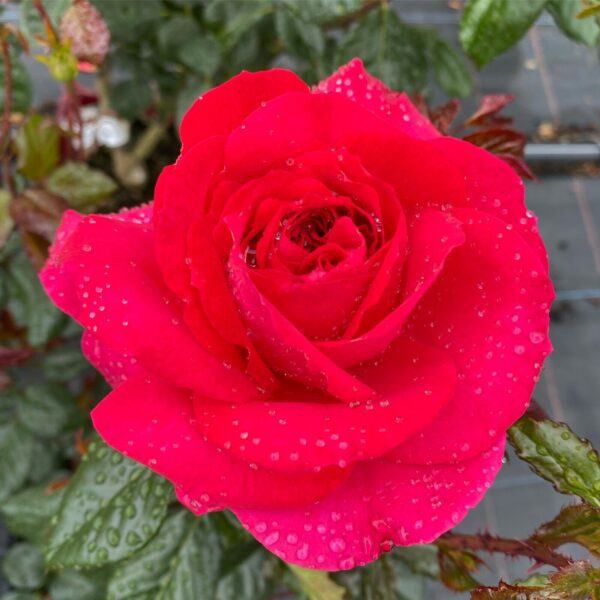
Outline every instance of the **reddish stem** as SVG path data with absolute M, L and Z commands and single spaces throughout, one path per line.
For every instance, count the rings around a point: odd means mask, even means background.
M 2 146 L 0 150 L 2 159 L 2 171 L 4 184 L 13 196 L 17 193 L 14 182 L 12 178 L 9 152 L 10 142 L 10 118 L 12 107 L 13 81 L 9 47 L 7 40 L 3 36 L 0 41 L 4 71 L 4 84 L 5 88 L 4 107 L 0 129 L 0 140 L 2 140 Z
M 487 533 L 471 534 L 448 533 L 439 538 L 437 543 L 441 548 L 445 547 L 457 550 L 465 550 L 482 551 L 490 553 L 501 553 L 511 556 L 525 556 L 539 563 L 546 564 L 560 569 L 570 565 L 573 561 L 562 554 L 558 553 L 538 542 L 530 540 L 523 540 L 500 538 Z

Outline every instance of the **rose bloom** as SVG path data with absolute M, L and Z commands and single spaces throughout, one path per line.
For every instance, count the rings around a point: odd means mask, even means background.
M 92 413 L 94 426 L 109 445 L 173 481 L 179 500 L 197 515 L 229 508 L 252 535 L 284 561 L 330 571 L 366 564 L 394 546 L 430 542 L 462 520 L 490 486 L 502 463 L 506 429 L 523 414 L 550 346 L 548 338 L 549 308 L 553 296 L 546 255 L 533 215 L 525 208 L 523 182 L 507 164 L 476 146 L 441 134 L 407 99 L 368 74 L 358 58 L 312 89 L 289 70 L 245 72 L 199 97 L 182 120 L 182 155 L 160 175 L 153 204 L 109 215 L 65 214 L 41 279 L 51 298 L 84 327 L 83 351 L 114 388 Z

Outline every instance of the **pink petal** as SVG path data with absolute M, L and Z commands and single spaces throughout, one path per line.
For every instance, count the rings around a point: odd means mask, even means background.
M 536 251 L 547 272 L 548 269 L 547 253 L 537 227 L 537 219 L 525 206 L 525 191 L 522 179 L 502 160 L 481 148 L 456 138 L 444 137 L 433 141 L 432 145 L 444 153 L 444 160 L 452 164 L 462 173 L 467 190 L 463 201 L 456 203 L 456 206 L 466 206 L 487 212 L 510 224 Z
M 384 119 L 346 98 L 336 95 L 289 93 L 274 99 L 248 116 L 241 125 L 230 133 L 225 149 L 225 166 L 234 177 L 248 178 L 267 171 L 277 165 L 283 166 L 288 161 L 301 153 L 327 148 L 340 148 L 345 145 L 345 140 L 359 134 L 373 131 L 382 133 L 389 132 L 389 125 Z
M 101 342 L 89 331 L 84 331 L 81 342 L 83 353 L 87 359 L 105 378 L 112 387 L 115 387 L 134 376 L 143 375 L 144 371 L 135 358 L 131 356 L 116 352 Z
M 488 214 L 468 209 L 456 209 L 451 213 L 463 222 L 467 241 L 449 256 L 441 275 L 414 312 L 405 330 L 407 335 L 445 350 L 454 358 L 458 375 L 456 393 L 432 424 L 397 448 L 392 455 L 405 462 L 422 463 L 457 461 L 476 455 L 489 445 L 490 441 L 522 415 L 529 401 L 543 363 L 552 348 L 548 336 L 550 304 L 553 298 L 553 289 L 537 252 L 527 245 L 521 236 L 503 222 Z
M 345 143 L 348 151 L 358 156 L 367 170 L 374 176 L 386 181 L 394 190 L 405 210 L 426 207 L 449 207 L 455 205 L 464 205 L 468 198 L 468 194 L 463 173 L 453 162 L 448 159 L 444 151 L 436 146 L 437 139 L 425 141 L 410 137 L 389 128 L 385 131 L 370 130 L 346 136 Z
M 429 543 L 461 521 L 470 509 L 480 501 L 501 467 L 504 447 L 504 436 L 500 436 L 489 449 L 468 461 L 453 465 L 424 466 L 392 463 L 385 458 L 361 463 L 351 474 L 347 481 L 334 492 L 310 506 L 294 509 L 268 510 L 233 510 L 249 532 L 271 551 L 284 560 L 305 567 L 331 571 L 344 570 L 368 563 L 393 546 Z
M 155 192 L 154 226 L 155 250 L 159 266 L 166 282 L 177 295 L 183 298 L 190 296 L 190 274 L 186 262 L 189 256 L 187 245 L 187 234 L 190 224 L 197 215 L 202 213 L 205 206 L 208 190 L 215 176 L 222 170 L 224 137 L 214 137 L 197 144 L 184 155 L 180 156 L 176 163 L 163 169 L 158 179 Z
M 253 282 L 237 241 L 241 236 L 240 224 L 227 217 L 235 242 L 231 252 L 228 265 L 231 290 L 236 300 L 244 320 L 248 326 L 251 333 L 251 338 L 267 364 L 290 379 L 320 390 L 325 390 L 338 399 L 345 401 L 362 401 L 373 397 L 374 393 L 372 389 L 342 369 L 321 352 L 289 321 L 259 291 Z
M 136 358 L 145 369 L 161 375 L 179 385 L 200 391 L 210 397 L 230 400 L 236 396 L 242 401 L 258 394 L 256 388 L 246 376 L 238 371 L 228 369 L 219 361 L 204 351 L 180 323 L 181 311 L 176 300 L 164 285 L 154 258 L 151 226 L 116 216 L 109 217 L 97 215 L 81 218 L 75 228 L 73 213 L 67 213 L 64 230 L 60 228 L 49 259 L 40 276 L 46 291 L 56 304 L 94 334 L 100 342 L 120 353 Z
M 284 69 L 272 69 L 252 73 L 245 71 L 200 96 L 194 103 L 183 118 L 180 129 L 180 135 L 182 142 L 182 151 L 186 152 L 199 142 L 212 136 L 225 135 L 236 127 L 251 113 L 265 103 L 282 94 L 290 92 L 309 92 L 308 86 L 292 72 Z
M 425 116 L 418 111 L 405 93 L 393 92 L 380 80 L 372 76 L 365 70 L 361 59 L 355 58 L 347 64 L 341 67 L 332 75 L 318 84 L 315 92 L 329 94 L 341 94 L 388 120 L 391 125 L 414 138 L 427 139 L 439 137 L 440 134 Z
M 377 391 L 379 399 L 369 402 L 346 405 L 329 401 L 322 395 L 299 386 L 283 388 L 277 391 L 268 401 L 229 405 L 197 398 L 195 404 L 200 429 L 210 442 L 226 449 L 237 457 L 272 469 L 297 471 L 330 465 L 346 466 L 352 462 L 380 456 L 432 421 L 454 390 L 455 380 L 454 365 L 445 353 L 419 344 L 401 342 L 392 347 L 379 361 L 366 364 L 355 371 L 357 376 Z
M 205 441 L 198 430 L 189 393 L 178 390 L 155 379 L 137 377 L 129 380 L 109 394 L 92 412 L 94 427 L 107 443 L 118 451 L 147 466 L 173 482 L 183 502 L 197 513 L 229 507 L 264 507 L 301 506 L 314 501 L 336 488 L 347 478 L 348 471 L 334 467 L 315 473 L 311 471 L 303 473 L 278 473 L 242 462 Z
M 342 367 L 347 367 L 370 359 L 384 351 L 400 334 L 403 326 L 415 307 L 443 270 L 444 263 L 452 250 L 464 242 L 461 222 L 448 215 L 436 210 L 426 209 L 413 214 L 409 220 L 409 252 L 405 263 L 404 282 L 400 304 L 370 330 L 354 338 L 317 342 L 316 346 Z

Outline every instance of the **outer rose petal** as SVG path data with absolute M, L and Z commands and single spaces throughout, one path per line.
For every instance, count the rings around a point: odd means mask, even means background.
M 189 253 L 187 246 L 187 231 L 192 221 L 198 213 L 202 213 L 208 189 L 215 175 L 222 170 L 223 162 L 223 148 L 225 137 L 215 137 L 197 144 L 184 155 L 180 156 L 175 164 L 164 168 L 158 179 L 155 192 L 154 229 L 156 256 L 165 281 L 175 293 L 184 298 L 190 296 L 190 274 L 186 264 Z
M 201 398 L 196 399 L 195 406 L 200 428 L 208 440 L 226 449 L 238 458 L 274 469 L 298 471 L 329 465 L 344 465 L 382 455 L 433 420 L 443 405 L 452 395 L 455 383 L 455 367 L 445 352 L 410 342 L 400 342 L 388 351 L 381 360 L 359 367 L 355 373 L 378 392 L 379 398 L 372 402 L 349 405 L 327 402 L 327 399 L 301 387 L 281 389 L 269 401 L 227 405 L 221 402 L 208 402 Z
M 199 513 L 226 507 L 264 507 L 301 506 L 314 501 L 336 488 L 346 479 L 349 471 L 335 467 L 315 473 L 278 473 L 262 468 L 253 468 L 203 440 L 196 425 L 190 394 L 164 384 L 158 379 L 137 377 L 127 381 L 106 397 L 92 412 L 94 427 L 108 444 L 120 452 L 146 465 L 174 483 L 186 504 Z
M 291 71 L 282 69 L 273 69 L 251 73 L 245 71 L 200 96 L 186 113 L 181 123 L 180 134 L 182 142 L 182 152 L 186 152 L 193 146 L 204 139 L 217 135 L 226 135 L 243 121 L 245 117 L 263 104 L 280 95 L 289 92 L 309 92 L 308 86 Z
M 429 139 L 441 136 L 438 130 L 431 124 L 429 120 L 416 109 L 405 93 L 393 92 L 381 81 L 371 75 L 365 70 L 361 59 L 355 58 L 347 64 L 341 67 L 332 75 L 318 84 L 316 91 L 324 93 L 345 95 L 359 104 L 385 118 L 397 129 L 415 138 L 422 139 Z
M 180 314 L 176 301 L 164 286 L 154 258 L 151 229 L 149 224 L 98 215 L 82 218 L 74 228 L 74 214 L 68 211 L 65 221 L 65 230 L 60 228 L 49 259 L 40 276 L 46 291 L 58 306 L 91 331 L 103 343 L 120 353 L 132 356 L 147 370 L 160 374 L 184 387 L 198 390 L 210 397 L 231 400 L 235 395 L 242 401 L 259 395 L 256 388 L 246 376 L 238 371 L 226 369 L 222 363 L 206 353 L 180 324 Z
M 252 535 L 282 559 L 305 567 L 326 570 L 343 570 L 372 561 L 393 545 L 408 545 L 430 542 L 462 520 L 470 509 L 480 501 L 501 467 L 505 440 L 502 435 L 490 449 L 468 461 L 453 465 L 425 466 L 395 464 L 383 458 L 362 463 L 354 469 L 348 480 L 334 492 L 310 506 L 304 508 L 275 510 L 233 510 L 239 519 Z
M 88 361 L 98 369 L 112 387 L 116 387 L 132 377 L 138 375 L 143 375 L 144 371 L 135 358 L 131 356 L 116 352 L 101 342 L 92 334 L 88 331 L 84 331 L 81 342 L 83 352 Z
M 552 286 L 537 255 L 514 230 L 501 221 L 485 213 L 468 209 L 457 209 L 451 213 L 463 221 L 468 240 L 451 254 L 440 277 L 414 312 L 404 332 L 416 339 L 444 349 L 454 357 L 458 375 L 456 393 L 432 424 L 397 448 L 392 454 L 404 462 L 428 464 L 435 462 L 459 461 L 478 454 L 502 431 L 506 430 L 524 411 L 528 404 L 544 360 L 551 350 L 548 334 L 550 304 L 553 298 Z
M 456 204 L 478 209 L 490 213 L 508 223 L 535 249 L 547 272 L 548 268 L 547 252 L 538 231 L 536 217 L 526 208 L 524 200 L 525 192 L 523 182 L 513 169 L 502 160 L 483 149 L 461 140 L 449 137 L 432 140 L 431 145 L 443 151 L 445 161 L 456 166 L 463 176 L 467 190 L 465 200 Z
M 346 98 L 336 95 L 289 93 L 274 99 L 252 113 L 230 134 L 225 149 L 225 166 L 232 175 L 241 178 L 249 178 L 279 165 L 283 166 L 287 160 L 301 153 L 327 148 L 344 146 L 346 139 L 369 131 L 389 132 L 389 125 L 386 120 Z

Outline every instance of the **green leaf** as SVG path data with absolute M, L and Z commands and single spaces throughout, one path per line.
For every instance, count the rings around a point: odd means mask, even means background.
M 83 572 L 71 569 L 67 569 L 58 573 L 53 577 L 49 587 L 50 597 L 54 600 L 106 600 L 106 585 L 107 573 L 103 570 Z
M 312 22 L 302 20 L 291 10 L 282 7 L 275 15 L 276 32 L 288 52 L 301 58 L 314 57 L 318 58 L 322 55 L 325 49 L 325 40 L 323 32 L 319 26 Z
M 79 342 L 72 344 L 64 344 L 56 347 L 43 355 L 41 366 L 43 373 L 48 380 L 69 382 L 73 380 L 84 372 L 90 369 L 90 365 L 84 357 L 81 350 Z
M 482 562 L 476 555 L 468 551 L 457 550 L 441 547 L 438 555 L 440 571 L 440 579 L 449 588 L 456 591 L 467 591 L 478 587 L 479 583 L 472 577 L 471 573 L 475 571 Z
M 208 78 L 212 77 L 221 65 L 221 49 L 218 41 L 215 36 L 210 33 L 204 32 L 193 38 L 188 39 L 182 44 L 178 50 L 178 57 L 180 62 L 196 73 Z
M 30 78 L 17 52 L 11 50 L 10 55 L 12 69 L 12 112 L 24 112 L 30 107 L 32 99 L 32 88 Z M 5 86 L 4 61 L 0 59 L 0 113 L 4 112 Z
M 28 476 L 28 481 L 33 485 L 45 482 L 57 476 L 64 460 L 64 456 L 61 455 L 60 447 L 60 443 L 58 439 L 49 439 L 47 438 L 43 440 L 37 439 L 34 442 L 31 467 Z
M 200 95 L 209 88 L 206 82 L 191 76 L 188 80 L 186 85 L 177 98 L 176 115 L 178 124 L 180 124 L 186 112 Z
M 53 568 L 73 567 L 96 567 L 128 557 L 145 545 L 156 533 L 166 515 L 170 487 L 169 483 L 142 466 L 124 457 L 100 442 L 93 442 L 65 492 L 58 514 L 53 520 L 53 527 L 46 553 L 47 564 Z
M 570 600 L 600 600 L 600 568 L 593 566 L 589 563 L 583 561 L 579 561 L 549 576 L 552 588 Z
M 432 41 L 430 45 L 430 54 L 436 80 L 445 93 L 451 96 L 467 97 L 470 93 L 472 88 L 472 78 L 468 68 L 461 55 L 448 43 L 444 40 L 436 36 Z
M 562 30 L 564 34 L 576 41 L 584 44 L 590 47 L 596 46 L 600 41 L 600 25 L 593 19 L 581 19 L 577 18 L 577 14 L 582 7 L 582 0 L 549 0 L 546 8 L 553 18 L 557 26 Z
M 114 180 L 100 170 L 91 168 L 85 162 L 68 162 L 55 169 L 48 179 L 47 186 L 51 192 L 66 199 L 70 206 L 80 210 L 92 207 L 115 193 L 118 187 Z
M 394 556 L 409 566 L 413 572 L 435 579 L 439 579 L 438 548 L 432 544 L 424 544 L 405 547 L 396 547 L 393 552 Z
M 310 600 L 342 600 L 345 593 L 345 589 L 331 580 L 327 572 L 303 568 L 292 564 L 286 564 L 297 579 L 302 590 L 306 594 Z
M 12 230 L 14 223 L 10 213 L 11 194 L 7 190 L 0 189 L 0 249 L 4 246 Z
M 41 587 L 45 581 L 43 558 L 42 554 L 34 545 L 27 543 L 21 543 L 12 547 L 5 556 L 3 561 L 2 570 L 8 581 L 12 586 L 20 590 L 35 590 Z
M 275 565 L 275 557 L 263 550 L 253 554 L 247 560 L 221 579 L 218 584 L 215 600 L 266 600 L 271 597 L 275 590 L 276 584 L 273 578 L 273 573 Z
M 137 118 L 147 109 L 154 100 L 152 92 L 148 81 L 137 78 L 125 80 L 109 85 L 109 99 L 111 107 L 122 116 L 130 120 Z
M 110 0 L 94 0 L 93 3 L 100 11 L 108 26 L 111 33 L 111 37 L 114 42 L 121 43 L 137 42 L 152 34 L 154 28 L 162 23 L 163 17 L 161 13 L 163 6 L 159 0 L 144 0 L 140 2 L 129 2 Z
M 120 600 L 137 599 L 141 595 L 152 599 L 207 598 L 213 597 L 218 575 L 218 563 L 220 559 L 219 540 L 207 517 L 199 518 L 186 510 L 180 509 L 166 519 L 158 533 L 142 550 L 120 565 L 108 584 L 108 600 Z
M 18 418 L 24 426 L 33 433 L 46 437 L 53 437 L 64 431 L 72 418 L 77 415 L 74 398 L 65 387 L 58 384 L 40 384 L 26 387 L 18 404 Z
M 40 347 L 44 345 L 58 332 L 68 319 L 60 310 L 56 308 L 43 289 L 35 271 L 24 252 L 20 252 L 8 263 L 6 282 L 9 293 L 8 309 L 16 322 L 27 329 L 27 341 L 31 346 Z
M 38 181 L 46 177 L 58 163 L 60 157 L 59 152 L 60 128 L 55 124 L 44 120 L 42 116 L 36 113 L 30 116 L 25 123 L 18 131 L 15 140 L 15 148 L 17 156 L 17 167 L 21 174 L 34 181 Z
M 5 424 L 0 424 L 0 502 L 17 490 L 26 480 L 31 466 L 34 442 L 34 437 L 17 422 L 13 421 Z
M 459 37 L 464 50 L 470 56 L 480 68 L 484 66 L 497 56 L 511 47 L 523 36 L 536 20 L 549 0 L 527 0 L 523 1 L 505 0 L 469 0 L 466 5 L 460 21 Z
M 305 21 L 314 23 L 333 22 L 358 10 L 362 7 L 364 0 L 303 0 L 301 3 L 296 0 L 284 0 L 284 4 L 298 12 L 301 19 Z
M 163 22 L 160 26 L 157 33 L 160 46 L 158 49 L 163 60 L 176 58 L 179 52 L 180 48 L 190 40 L 196 40 L 200 38 L 202 33 L 194 20 L 184 16 L 176 16 Z
M 209 598 L 213 596 L 217 585 L 218 567 L 220 559 L 219 544 L 219 539 L 207 519 L 196 519 L 195 527 L 189 528 L 184 539 L 165 576 L 161 579 L 158 592 L 155 596 L 156 600 L 177 600 L 181 598 Z
M 383 5 L 380 10 L 370 12 L 353 26 L 340 43 L 336 60 L 338 64 L 342 64 L 357 56 L 361 56 L 369 72 L 380 78 L 390 87 L 395 90 L 410 92 L 423 92 L 427 86 L 428 65 L 426 52 L 428 40 L 427 33 L 405 25 L 392 10 Z
M 41 595 L 25 592 L 10 592 L 5 594 L 0 597 L 0 600 L 39 600 Z
M 45 484 L 25 489 L 4 501 L 0 509 L 7 527 L 13 534 L 39 544 L 45 541 L 49 528 L 50 519 L 58 510 L 65 488 L 54 489 Z
M 564 544 L 575 542 L 585 547 L 596 556 L 600 558 L 600 510 L 584 504 L 565 506 L 555 519 L 541 526 L 532 537 L 533 540 L 543 543 L 552 548 L 556 548 Z
M 597 451 L 592 446 L 589 441 L 577 437 L 567 425 L 553 422 L 549 420 L 536 421 L 528 417 L 523 417 L 509 429 L 509 439 L 519 457 L 526 461 L 537 474 L 553 483 L 556 489 L 563 493 L 577 495 L 593 506 L 600 507 L 600 463 Z
M 393 552 L 382 556 L 377 560 L 363 567 L 335 574 L 335 579 L 345 587 L 348 600 L 424 600 L 424 578 L 408 566 L 404 561 L 399 559 L 399 555 L 396 548 Z M 432 560 L 437 564 L 437 550 Z

